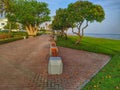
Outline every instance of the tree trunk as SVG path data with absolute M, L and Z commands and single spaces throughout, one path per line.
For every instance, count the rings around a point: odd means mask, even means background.
M 61 35 L 63 38 L 64 34 L 64 30 L 61 30 Z
M 67 34 L 63 31 L 65 30 L 61 30 L 61 37 L 65 36 L 65 39 L 67 39 Z
M 26 26 L 26 29 L 29 36 L 36 36 L 38 31 L 34 26 L 30 25 Z
M 67 39 L 67 35 L 64 31 L 65 39 Z
M 75 43 L 76 44 L 80 44 L 81 41 L 84 35 L 84 29 L 88 27 L 88 21 L 86 19 L 86 24 L 81 30 L 81 27 L 84 21 L 79 22 L 77 25 L 78 32 L 75 32 L 72 26 L 72 30 L 73 34 L 75 34 L 80 37 L 79 38 Z
M 11 32 L 11 22 L 9 20 L 8 24 L 9 22 L 9 35 Z
M 80 44 L 83 37 L 84 36 L 79 35 L 78 34 L 79 38 L 75 43 L 75 45 Z

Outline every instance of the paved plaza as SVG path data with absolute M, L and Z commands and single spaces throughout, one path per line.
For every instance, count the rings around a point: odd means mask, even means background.
M 49 47 L 50 41 L 50 36 L 48 35 L 40 35 L 42 36 L 28 38 L 28 39 L 19 40 L 14 42 L 9 43 L 0 45 L 0 90 L 81 90 L 81 86 L 82 87 L 103 67 L 110 59 L 110 57 L 106 55 L 93 53 L 91 52 L 84 51 L 71 49 L 68 48 L 58 47 L 61 58 L 62 56 L 63 64 L 63 73 L 60 75 L 49 75 L 48 72 L 48 65 L 49 55 L 50 45 Z

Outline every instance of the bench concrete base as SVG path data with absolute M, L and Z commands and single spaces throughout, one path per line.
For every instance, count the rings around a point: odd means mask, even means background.
M 61 57 L 51 57 L 49 58 L 48 69 L 48 73 L 51 74 L 62 74 L 63 69 L 63 65 Z

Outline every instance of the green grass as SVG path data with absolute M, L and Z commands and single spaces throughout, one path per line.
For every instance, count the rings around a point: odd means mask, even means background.
M 71 48 L 79 50 L 84 50 L 92 52 L 106 54 L 111 56 L 111 59 L 109 63 L 94 77 L 92 79 L 82 90 L 120 90 L 120 40 L 115 40 L 99 38 L 86 37 L 85 36 L 81 42 L 81 44 L 77 45 L 74 44 L 75 42 L 78 38 L 77 36 L 69 36 L 67 40 L 66 40 L 63 38 L 58 38 L 57 45 L 59 46 Z

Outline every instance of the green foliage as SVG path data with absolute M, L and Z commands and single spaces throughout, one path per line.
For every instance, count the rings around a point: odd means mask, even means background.
M 0 34 L 0 39 L 10 38 L 12 36 L 8 33 L 2 33 L 4 34 Z
M 15 37 L 11 38 L 8 38 L 0 40 L 0 44 L 3 44 L 11 42 L 18 40 L 20 40 L 24 38 L 22 37 Z
M 23 32 L 17 31 L 19 32 L 11 32 L 11 37 L 19 37 L 28 36 L 27 32 Z
M 51 31 L 50 30 L 42 29 L 38 31 L 37 35 L 47 34 L 51 34 Z
M 11 5 L 13 4 L 12 1 L 14 0 L 0 0 L 0 14 L 3 15 L 5 13 L 9 13 L 11 9 Z
M 68 6 L 69 16 L 69 20 L 74 23 L 82 22 L 86 20 L 91 22 L 95 21 L 100 22 L 104 20 L 105 16 L 104 10 L 103 9 L 100 5 L 96 5 L 88 1 L 77 1 L 77 2 L 69 4 Z
M 50 12 L 50 10 L 46 7 L 48 6 L 47 3 L 41 2 L 36 1 L 38 0 L 14 0 L 13 3 L 12 5 L 11 3 L 11 13 L 7 13 L 7 16 L 10 21 L 18 22 L 24 25 L 28 25 L 31 24 L 33 26 L 37 25 L 44 22 L 51 19 L 50 18 L 49 16 L 48 16 Z
M 80 43 L 82 38 L 84 35 L 84 31 L 88 26 L 89 22 L 95 22 L 93 21 L 102 22 L 104 20 L 105 16 L 105 14 L 103 8 L 99 5 L 94 4 L 88 1 L 80 1 L 82 0 L 78 1 L 74 3 L 69 4 L 68 7 L 69 8 L 63 9 L 59 8 L 56 12 L 56 16 L 55 16 L 53 21 L 52 24 L 52 28 L 55 30 L 61 30 L 63 33 L 63 30 L 67 29 L 71 27 L 72 29 L 73 34 L 75 34 L 79 36 L 79 38 L 76 43 L 77 44 L 79 44 Z M 77 27 L 78 31 L 74 31 L 74 27 Z
M 14 22 L 9 23 L 9 21 L 6 26 L 3 27 L 6 29 L 19 29 L 19 24 L 18 24 Z
M 67 28 L 69 28 L 69 24 L 67 20 L 68 16 L 68 14 L 67 9 L 65 9 L 59 8 L 56 12 L 56 16 L 55 16 L 53 21 L 52 22 L 52 29 L 57 30 L 63 30 Z
M 48 4 L 44 2 L 39 2 L 36 0 L 11 0 L 7 2 L 9 2 L 9 6 L 8 4 L 4 4 L 10 8 L 5 9 L 6 11 L 6 17 L 7 17 L 9 22 L 11 23 L 15 22 L 20 23 L 24 26 L 27 31 L 28 34 L 31 35 L 36 35 L 38 30 L 39 25 L 44 22 L 47 21 L 51 20 L 50 19 L 50 17 L 48 15 L 50 14 L 50 10 L 48 8 Z
M 17 32 L 13 32 L 9 33 L 8 31 L 4 31 L 0 32 L 0 33 L 0 39 L 4 39 L 6 38 L 1 38 L 2 37 L 10 38 L 15 37 L 19 37 L 28 36 L 27 32 L 19 32 L 21 31 Z
M 18 40 L 23 39 L 24 36 L 28 37 L 26 36 L 28 36 L 26 32 L 10 32 L 12 33 L 6 32 L 0 32 L 0 44 L 2 44 L 12 42 Z
M 76 42 L 76 44 L 79 44 L 81 41 L 84 35 L 84 31 L 88 26 L 90 21 L 91 23 L 95 21 L 100 22 L 102 22 L 104 20 L 105 16 L 104 10 L 103 9 L 100 5 L 96 5 L 88 1 L 77 1 L 77 2 L 69 4 L 68 7 L 69 16 L 68 17 L 68 21 L 69 21 L 72 28 L 73 35 L 74 34 L 75 34 L 79 36 L 79 38 Z M 78 30 L 76 31 L 74 31 L 73 26 L 76 25 Z
M 59 46 L 71 48 L 80 50 L 84 50 L 97 53 L 101 53 L 106 54 L 111 56 L 111 59 L 109 63 L 94 77 L 92 79 L 82 90 L 109 90 L 107 89 L 112 90 L 119 90 L 120 88 L 120 83 L 119 85 L 120 77 L 119 79 L 120 71 L 119 73 L 120 69 L 120 61 L 119 63 L 120 57 L 120 40 L 115 40 L 99 38 L 85 37 L 82 39 L 81 44 L 75 45 L 74 46 L 74 42 L 80 37 L 74 36 L 69 36 L 68 40 L 67 40 L 63 38 L 58 38 L 57 45 Z

